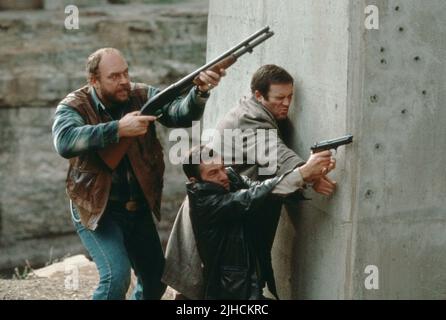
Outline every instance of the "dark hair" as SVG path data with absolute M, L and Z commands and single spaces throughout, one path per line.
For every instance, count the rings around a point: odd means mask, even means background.
M 271 84 L 285 84 L 294 83 L 294 79 L 286 70 L 276 65 L 271 64 L 267 64 L 260 67 L 254 74 L 251 81 L 251 90 L 254 95 L 256 90 L 260 92 L 264 98 L 268 100 L 268 94 Z
M 188 153 L 186 157 L 184 158 L 182 166 L 184 172 L 189 179 L 193 177 L 199 180 L 201 180 L 200 168 L 200 164 L 202 161 L 204 154 L 208 158 L 213 158 L 219 156 L 219 153 L 208 147 L 204 145 L 200 145 L 192 148 Z
M 103 55 L 106 53 L 114 53 L 118 54 L 122 57 L 123 57 L 122 53 L 117 49 L 113 48 L 101 48 L 92 53 L 87 59 L 86 63 L 86 67 L 87 81 L 90 83 L 93 77 L 99 77 L 99 64 Z

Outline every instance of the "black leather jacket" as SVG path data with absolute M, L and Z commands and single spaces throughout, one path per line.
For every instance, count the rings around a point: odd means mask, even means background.
M 230 182 L 230 191 L 217 184 L 209 182 L 188 183 L 187 188 L 190 206 L 190 215 L 199 253 L 204 265 L 205 299 L 247 299 L 252 297 L 252 278 L 266 281 L 271 292 L 277 296 L 273 277 L 270 257 L 259 259 L 259 255 L 270 254 L 266 252 L 259 252 L 255 244 L 253 234 L 256 231 L 249 227 L 251 219 L 256 219 L 256 214 L 261 211 L 263 206 L 268 206 L 267 200 L 270 193 L 282 177 L 276 177 L 260 182 L 255 182 L 246 177 L 242 177 L 229 167 L 227 171 Z M 262 266 L 259 261 L 268 261 L 269 266 Z

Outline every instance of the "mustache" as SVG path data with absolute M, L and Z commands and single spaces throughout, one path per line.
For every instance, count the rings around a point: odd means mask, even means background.
M 121 91 L 125 91 L 130 92 L 131 90 L 131 86 L 129 85 L 123 85 L 119 87 L 120 92 Z

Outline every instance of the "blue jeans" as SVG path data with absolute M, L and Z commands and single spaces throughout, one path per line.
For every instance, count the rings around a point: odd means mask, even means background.
M 147 209 L 134 212 L 129 212 L 125 210 L 108 206 L 95 231 L 85 228 L 80 222 L 79 216 L 75 206 L 71 204 L 71 213 L 73 222 L 83 244 L 96 264 L 99 274 L 99 284 L 93 295 L 93 300 L 101 300 L 108 299 L 112 300 L 125 299 L 130 283 L 131 267 L 135 272 L 137 279 L 137 283 L 131 299 L 160 299 L 166 288 L 161 279 L 164 266 L 164 256 L 159 237 L 151 214 Z

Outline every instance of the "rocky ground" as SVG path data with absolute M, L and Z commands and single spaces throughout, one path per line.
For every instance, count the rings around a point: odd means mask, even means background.
M 98 281 L 98 274 L 94 263 L 81 255 L 66 259 L 62 262 L 53 264 L 45 268 L 31 271 L 24 279 L 0 279 L 0 300 L 90 300 Z M 172 300 L 174 296 L 172 289 L 168 288 L 162 299 L 165 300 Z M 128 292 L 131 292 L 132 286 Z

